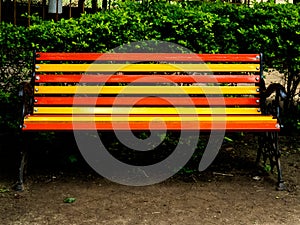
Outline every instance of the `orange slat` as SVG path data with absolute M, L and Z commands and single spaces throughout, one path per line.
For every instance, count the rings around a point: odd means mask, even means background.
M 97 60 L 106 61 L 159 61 L 180 61 L 184 62 L 188 61 L 201 62 L 201 61 L 208 62 L 259 62 L 260 58 L 259 54 L 193 54 L 171 53 L 73 53 L 45 52 L 38 52 L 37 55 L 39 57 L 35 58 L 40 61 L 42 60 L 61 61 L 67 60 L 74 61 L 78 60 L 81 61 L 93 61 Z
M 35 97 L 35 106 L 56 105 L 62 106 L 77 105 L 107 106 L 111 105 L 118 106 L 133 106 L 131 105 L 140 106 L 173 106 L 171 105 L 180 106 L 216 106 L 220 106 L 224 105 L 229 106 L 233 106 L 237 105 L 244 106 L 259 106 L 259 98 L 244 98 L 240 97 L 232 98 L 210 97 L 211 98 L 199 97 L 189 97 L 191 98 L 183 97 L 166 97 L 162 98 L 154 97 Z
M 279 131 L 279 128 L 276 127 L 276 123 L 272 121 L 263 123 L 259 122 L 228 122 L 225 124 L 222 122 L 216 123 L 218 122 L 167 122 L 155 122 L 151 121 L 151 130 L 165 130 L 165 129 L 177 131 L 190 131 L 194 130 L 207 131 L 213 130 L 217 131 L 219 130 L 234 131 L 232 132 L 241 131 L 257 132 L 268 131 Z M 84 130 L 98 130 L 102 131 L 121 130 L 133 130 L 140 131 L 149 130 L 149 122 L 84 122 L 86 123 L 78 122 L 77 123 L 67 122 L 37 123 L 35 122 L 33 123 L 26 123 L 22 131 L 61 131 Z
M 83 83 L 98 82 L 122 83 L 123 82 L 128 83 L 128 82 L 157 83 L 163 82 L 188 83 L 196 83 L 194 82 L 203 83 L 258 83 L 260 79 L 260 75 L 204 75 L 206 76 L 200 75 L 36 75 L 36 83 L 44 83 L 49 82 L 53 83 L 58 82 L 81 82 Z

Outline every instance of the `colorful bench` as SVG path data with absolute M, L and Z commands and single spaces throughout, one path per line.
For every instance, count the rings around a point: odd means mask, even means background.
M 106 131 L 119 130 L 147 131 L 151 122 L 151 130 L 189 131 L 196 130 L 207 131 L 216 130 L 224 130 L 228 132 L 261 132 L 257 161 L 259 161 L 262 153 L 265 162 L 268 158 L 273 166 L 277 166 L 278 176 L 278 189 L 284 188 L 280 164 L 280 152 L 277 145 L 278 134 L 280 130 L 279 111 L 279 98 L 284 96 L 284 88 L 276 83 L 266 89 L 263 78 L 263 67 L 262 54 L 189 54 L 167 53 L 50 53 L 37 52 L 34 59 L 34 73 L 30 83 L 23 83 L 21 93 L 24 102 L 21 128 L 22 132 L 90 130 Z M 21 152 L 21 161 L 17 188 L 23 189 L 23 175 L 26 150 Z M 271 107 L 266 104 L 266 100 L 273 92 L 277 95 Z

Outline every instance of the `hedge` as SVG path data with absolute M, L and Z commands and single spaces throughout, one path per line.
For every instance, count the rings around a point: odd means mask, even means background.
M 268 67 L 277 69 L 285 73 L 287 81 L 288 99 L 285 108 L 289 110 L 298 85 L 300 80 L 300 34 L 299 11 L 300 5 L 286 4 L 258 3 L 250 7 L 242 5 L 238 6 L 225 3 L 170 4 L 161 2 L 148 4 L 141 4 L 128 1 L 124 3 L 118 3 L 113 9 L 93 14 L 83 14 L 80 18 L 62 19 L 58 22 L 50 21 L 43 21 L 38 17 L 32 15 L 31 20 L 33 24 L 28 28 L 17 26 L 2 22 L 0 26 L 1 75 L 0 80 L 0 106 L 5 109 L 0 111 L 0 130 L 17 127 L 15 114 L 16 110 L 10 111 L 17 103 L 16 93 L 20 81 L 28 79 L 32 65 L 32 50 L 43 51 L 75 52 L 105 52 L 118 46 L 136 41 L 147 40 L 158 40 L 167 41 L 179 44 L 197 53 L 252 53 L 263 52 L 265 56 L 265 62 Z

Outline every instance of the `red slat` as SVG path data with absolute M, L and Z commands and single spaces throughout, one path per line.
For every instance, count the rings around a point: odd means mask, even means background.
M 209 62 L 259 62 L 260 60 L 259 54 L 197 54 L 165 53 L 76 53 L 46 52 L 38 52 L 36 60 L 46 60 L 61 61 L 68 60 L 75 61 L 77 60 L 84 61 L 82 60 L 89 61 L 101 60 L 106 61 L 159 61 L 180 61 L 184 62 L 189 61 L 202 62 L 200 61 Z
M 203 131 L 218 130 L 235 131 L 233 132 L 240 131 L 258 132 L 265 131 L 279 131 L 279 128 L 276 128 L 276 122 L 263 122 L 265 123 L 257 122 L 227 122 L 226 125 L 224 123 L 198 122 L 200 123 L 190 122 L 168 122 L 164 123 L 160 122 L 151 122 L 151 130 L 164 130 L 167 128 L 168 130 L 181 131 L 198 130 Z M 115 123 L 107 122 L 85 123 L 80 122 L 73 124 L 70 122 L 53 123 L 27 123 L 23 129 L 23 131 L 61 131 L 84 130 L 99 130 L 103 131 L 120 130 L 133 130 L 140 131 L 149 130 L 149 122 L 113 122 Z
M 209 106 L 233 106 L 237 105 L 242 106 L 259 106 L 259 98 L 243 98 L 241 97 L 231 98 L 209 97 L 211 98 L 199 97 L 189 97 L 191 98 L 183 97 L 166 97 L 164 98 L 152 97 L 103 97 L 42 97 L 35 97 L 35 106 L 46 106 L 57 105 L 61 106 L 80 105 L 104 106 L 108 106 L 112 105 L 117 106 L 171 106 Z
M 134 82 L 153 83 L 163 83 L 167 82 L 184 83 L 228 83 L 258 83 L 261 77 L 257 75 L 196 75 L 36 75 L 36 83 L 57 82 L 81 82 L 85 83 L 94 82 L 101 82 L 120 83 L 124 82 L 129 83 Z

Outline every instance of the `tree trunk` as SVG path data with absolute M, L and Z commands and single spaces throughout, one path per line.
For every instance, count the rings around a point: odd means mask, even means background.
M 85 0 L 79 0 L 78 4 L 79 14 L 84 13 L 84 4 Z
M 107 8 L 108 2 L 107 0 L 103 0 L 102 3 L 102 9 L 104 12 Z
M 98 9 L 97 0 L 92 0 L 92 12 L 95 13 L 99 10 Z

